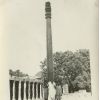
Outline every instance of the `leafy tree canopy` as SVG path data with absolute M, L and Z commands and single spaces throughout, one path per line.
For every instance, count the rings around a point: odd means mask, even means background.
M 59 84 L 63 85 L 67 83 L 69 86 L 69 90 L 71 86 L 71 90 L 85 89 L 89 91 L 91 90 L 91 84 L 90 69 L 90 61 L 89 50 L 83 49 L 85 50 L 78 50 L 75 52 L 70 51 L 62 52 L 57 52 L 53 54 L 53 59 L 54 75 L 54 81 L 57 83 L 61 83 Z M 43 81 L 47 82 L 47 61 L 45 58 L 44 61 L 42 61 L 40 66 L 42 70 L 43 74 L 42 77 Z
M 9 74 L 12 78 L 12 76 L 23 77 L 28 76 L 28 74 L 25 74 L 19 70 L 14 71 L 11 69 L 9 70 Z

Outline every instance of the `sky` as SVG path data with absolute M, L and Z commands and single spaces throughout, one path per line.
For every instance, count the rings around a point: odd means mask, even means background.
M 1 23 L 0 24 L 0 39 L 2 46 L 2 51 L 4 52 L 6 60 L 6 67 L 9 69 L 15 70 L 20 69 L 22 72 L 27 73 L 32 76 L 34 76 L 39 70 L 40 72 L 40 62 L 43 61 L 46 56 L 46 29 L 45 8 L 45 1 L 49 1 L 47 0 L 0 0 L 0 11 L 2 15 L 0 18 Z M 97 13 L 98 15 L 98 0 L 48 0 L 51 2 L 52 12 L 52 23 L 51 21 L 52 27 L 53 48 L 53 52 L 60 51 L 72 50 L 74 51 L 80 49 L 88 49 L 92 51 L 95 50 L 92 48 L 97 48 L 97 44 L 96 46 L 97 40 L 98 18 Z

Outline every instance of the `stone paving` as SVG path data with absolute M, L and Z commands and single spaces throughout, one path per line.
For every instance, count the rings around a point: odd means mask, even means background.
M 78 92 L 74 93 L 71 93 L 63 95 L 65 94 L 63 94 L 61 100 L 91 100 L 92 98 L 91 93 L 83 93 Z M 34 100 L 44 100 L 42 99 L 31 99 Z
M 62 94 L 62 99 L 60 100 L 91 100 L 92 96 L 91 97 L 91 93 L 69 93 L 71 94 L 63 95 Z

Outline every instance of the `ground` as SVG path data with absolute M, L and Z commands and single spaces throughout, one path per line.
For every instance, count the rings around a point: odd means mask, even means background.
M 61 100 L 93 100 L 91 94 L 92 93 L 82 92 L 77 92 L 75 93 L 63 94 Z M 34 100 L 44 100 L 42 99 L 31 99 Z M 30 100 L 29 98 L 28 100 Z
M 64 95 L 62 95 L 62 99 L 60 100 L 91 100 L 91 97 L 92 99 L 91 93 L 85 93 L 79 92 L 81 93 L 77 92 L 76 93 L 72 93 Z

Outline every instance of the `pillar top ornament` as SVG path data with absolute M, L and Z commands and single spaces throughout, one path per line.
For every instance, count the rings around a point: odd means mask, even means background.
M 47 18 L 51 18 L 51 5 L 49 1 L 45 3 L 45 12 L 46 12 L 45 16 L 46 20 Z

